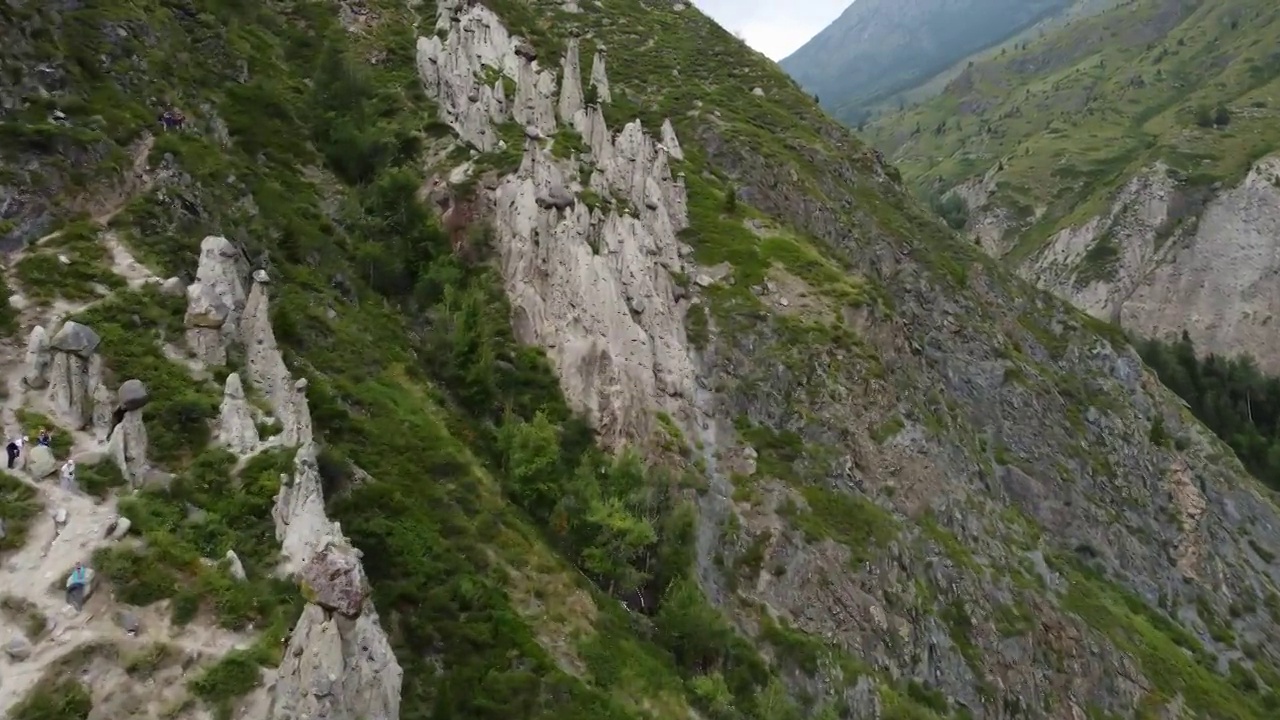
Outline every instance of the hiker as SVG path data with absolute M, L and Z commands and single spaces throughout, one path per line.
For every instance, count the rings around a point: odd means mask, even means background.
M 76 469 L 74 460 L 68 459 L 61 468 L 60 479 L 62 490 L 70 491 L 75 488 L 75 473 Z
M 6 447 L 8 455 L 8 469 L 13 470 L 17 461 L 21 453 L 22 447 L 25 441 L 24 437 L 19 436 L 10 440 Z
M 78 613 L 82 610 L 87 589 L 88 575 L 81 562 L 77 562 L 72 572 L 68 577 L 66 583 L 66 601 L 75 608 Z
M 162 124 L 166 132 L 171 129 L 179 130 L 183 129 L 185 122 L 185 116 L 180 112 L 173 110 L 166 110 L 159 116 L 159 120 Z
M 38 437 L 38 444 L 47 447 L 51 447 L 51 432 L 45 428 L 41 428 Z

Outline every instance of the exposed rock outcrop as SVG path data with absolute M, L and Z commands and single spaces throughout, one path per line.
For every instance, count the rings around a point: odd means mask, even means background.
M 260 440 L 252 410 L 246 398 L 239 373 L 231 373 L 227 378 L 220 410 L 219 426 L 217 436 L 218 441 L 233 452 L 243 455 L 250 453 L 256 448 Z
M 596 50 L 593 59 L 589 87 L 594 89 L 597 100 L 602 103 L 611 103 L 612 97 L 606 68 L 605 49 L 601 47 Z
M 52 357 L 48 335 L 45 329 L 41 326 L 37 326 L 32 329 L 29 338 L 25 360 L 26 368 L 24 380 L 28 387 L 35 389 L 45 389 L 48 385 L 48 378 Z
M 253 283 L 242 317 L 241 336 L 246 352 L 246 370 L 250 380 L 266 398 L 284 427 L 279 443 L 297 448 L 294 476 L 283 476 L 273 509 L 277 538 L 281 543 L 281 571 L 299 578 L 308 602 L 291 635 L 272 693 L 269 715 L 273 720 L 328 718 L 335 720 L 395 720 L 398 716 L 403 672 L 380 625 L 360 562 L 360 554 L 343 535 L 340 526 L 327 517 L 305 391 L 306 379 L 294 379 L 287 369 L 271 328 L 267 292 L 269 277 L 261 270 L 254 272 Z M 219 439 L 238 452 L 249 452 L 259 441 L 238 375 L 228 376 Z
M 400 690 L 403 673 L 380 626 L 360 561 L 360 553 L 344 539 L 340 526 L 326 517 L 314 446 L 307 444 L 298 450 L 294 476 L 284 480 L 273 512 L 287 570 L 300 576 L 308 602 L 291 635 L 272 698 L 270 717 L 277 720 L 300 720 L 310 718 L 393 720 L 399 717 Z
M 102 377 L 102 359 L 96 352 L 100 339 L 96 332 L 84 325 L 73 321 L 67 321 L 50 341 L 51 355 L 48 378 L 48 392 L 50 405 L 57 418 L 76 431 L 85 428 L 92 419 L 92 400 L 94 391 Z
M 33 479 L 39 480 L 52 475 L 58 468 L 57 461 L 49 447 L 42 445 L 33 445 L 26 451 L 25 468 Z
M 558 109 L 560 120 L 567 124 L 574 124 L 577 114 L 583 110 L 583 103 L 584 99 L 581 81 L 579 42 L 577 38 L 571 38 L 568 43 L 562 63 L 562 75 Z
M 481 81 L 489 67 L 514 80 L 518 75 L 521 61 L 512 51 L 514 42 L 501 23 L 491 22 L 492 12 L 480 5 L 467 5 L 465 11 L 457 0 L 448 0 L 439 4 L 440 11 L 436 27 L 446 32 L 444 41 L 437 34 L 417 39 L 417 66 L 420 77 L 429 94 L 449 99 L 440 105 L 445 121 L 458 132 L 461 138 L 483 152 L 497 148 L 501 141 L 493 125 L 509 118 L 503 82 L 500 76 L 491 85 Z
M 246 370 L 249 381 L 265 397 L 276 417 L 282 424 L 281 442 L 288 446 L 306 445 L 312 441 L 312 427 L 309 409 L 305 397 L 306 379 L 294 380 L 286 366 L 274 335 L 270 320 L 268 292 L 269 279 L 264 271 L 259 270 L 254 273 L 252 286 L 242 319 L 241 336 L 246 355 Z
M 562 85 L 557 89 L 550 73 L 538 69 L 531 50 L 482 5 L 441 4 L 437 28 L 447 31 L 447 36 L 419 39 L 419 66 L 426 91 L 440 103 L 442 118 L 471 143 L 492 131 L 475 127 L 483 114 L 470 111 L 472 100 L 458 91 L 486 67 L 516 79 L 517 93 L 511 108 L 515 119 L 529 127 L 520 169 L 502 179 L 492 196 L 495 207 L 494 222 L 507 292 L 513 307 L 513 324 L 519 340 L 548 349 L 570 404 L 590 417 L 605 443 L 614 444 L 645 434 L 652 410 L 661 408 L 678 417 L 689 417 L 695 385 L 683 323 L 684 306 L 679 302 L 671 273 L 685 271 L 676 234 L 688 225 L 684 179 L 672 177 L 668 158 L 682 152 L 670 121 L 662 125 L 663 143 L 655 143 L 635 120 L 613 138 L 598 105 L 583 105 L 578 40 L 570 40 L 562 64 Z M 601 197 L 623 201 L 612 209 L 592 209 L 576 200 L 582 189 L 576 167 L 553 156 L 540 140 L 557 129 L 553 109 L 586 140 L 594 167 L 589 188 Z M 599 103 L 611 100 L 603 50 L 597 47 L 589 82 Z
M 1023 274 L 1093 315 L 1110 320 L 1144 336 L 1174 339 L 1186 330 L 1200 352 L 1223 355 L 1250 354 L 1267 373 L 1280 373 L 1280 336 L 1273 326 L 1280 313 L 1280 297 L 1273 291 L 1280 264 L 1280 156 L 1270 156 L 1256 163 L 1241 183 L 1206 199 L 1207 191 L 1184 188 L 1161 163 L 1129 181 L 1116 196 L 1107 213 L 1054 235 L 1046 249 L 1026 266 Z
M 107 449 L 109 455 L 119 468 L 126 480 L 136 487 L 141 484 L 149 469 L 147 455 L 148 439 L 142 411 L 149 400 L 149 394 L 144 384 L 134 378 L 122 384 L 117 393 L 117 402 L 113 416 L 120 420 L 110 431 Z
M 236 336 L 238 320 L 246 300 L 243 282 L 243 265 L 240 252 L 230 241 L 220 236 L 208 236 L 202 241 L 200 258 L 194 282 L 187 289 L 188 306 L 185 318 L 187 343 L 199 360 L 209 365 L 222 365 L 226 363 L 228 345 Z

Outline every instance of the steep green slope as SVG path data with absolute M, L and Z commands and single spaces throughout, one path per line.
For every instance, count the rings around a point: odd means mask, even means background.
M 923 83 L 966 56 L 1000 42 L 1043 19 L 1065 10 L 1074 0 L 969 0 L 960 3 L 935 0 L 860 0 L 851 4 L 839 18 L 778 64 L 824 102 L 837 118 L 853 124 L 860 122 L 879 101 Z
M 1016 259 L 1035 251 L 1053 231 L 1098 213 L 1118 187 L 1158 160 L 1169 164 L 1191 195 L 1220 183 L 1231 185 L 1242 177 L 1254 161 L 1280 145 L 1273 105 L 1280 78 L 1280 58 L 1274 49 L 1280 33 L 1280 12 L 1273 6 L 1241 1 L 1139 0 L 1056 31 L 1018 51 L 973 65 L 951 82 L 943 94 L 915 108 L 882 117 L 866 128 L 870 139 L 899 162 L 908 180 L 930 192 L 946 191 L 969 180 L 982 180 L 969 196 L 975 217 L 1000 216 L 1005 239 L 992 245 L 1001 252 L 1014 245 Z
M 611 130 L 638 117 L 652 134 L 670 117 L 682 145 L 690 227 L 682 232 L 700 273 L 671 279 L 686 298 L 683 332 L 709 414 L 703 425 L 653 412 L 652 435 L 627 438 L 647 462 L 608 458 L 560 393 L 567 383 L 537 349 L 516 343 L 495 238 L 511 234 L 485 220 L 485 201 L 543 141 L 564 160 L 590 165 L 570 128 L 541 139 L 509 121 L 498 128 L 505 144 L 483 154 L 456 142 L 415 72 L 415 35 L 452 37 L 433 4 L 207 3 L 97 1 L 75 7 L 4 5 L 3 92 L 20 100 L 0 111 L 6 241 L 27 242 L 75 218 L 128 178 L 128 145 L 150 129 L 162 101 L 186 112 L 190 131 L 158 135 L 149 159 L 161 178 L 110 224 L 157 271 L 190 275 L 203 234 L 232 237 L 273 276 L 273 323 L 295 371 L 306 377 L 332 513 L 363 552 L 379 611 L 405 672 L 402 718 L 495 718 L 705 718 L 1119 716 L 1183 709 L 1195 718 L 1272 718 L 1280 702 L 1277 564 L 1251 548 L 1280 546 L 1275 501 L 1158 385 L 1118 334 L 1009 276 L 920 208 L 892 169 L 825 115 L 787 78 L 691 7 L 608 0 L 573 13 L 559 3 L 483 2 L 552 69 L 574 38 L 609 50 L 612 99 L 602 109 Z M 475 222 L 452 224 L 420 197 L 441 178 L 451 207 L 475 207 Z M 576 200 L 614 218 L 646 210 L 584 191 Z M 198 397 L 173 414 L 195 433 L 211 408 Z M 143 326 L 127 304 L 96 321 Z M 493 66 L 486 87 L 517 82 Z M 480 13 L 481 7 L 446 5 L 446 14 Z M 467 160 L 476 176 L 447 180 Z

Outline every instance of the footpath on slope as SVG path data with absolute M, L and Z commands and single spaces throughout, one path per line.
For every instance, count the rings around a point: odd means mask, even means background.
M 118 516 L 115 497 L 101 501 L 74 488 L 63 488 L 57 478 L 34 480 L 24 468 L 28 447 L 17 469 L 4 471 L 34 490 L 43 511 L 31 521 L 25 545 L 5 558 L 0 566 L 0 601 L 44 620 L 44 630 L 34 637 L 27 636 L 34 628 L 18 626 L 14 618 L 0 612 L 0 716 L 6 716 L 50 671 L 75 659 L 77 654 L 104 643 L 142 647 L 159 642 L 196 655 L 220 655 L 253 642 L 250 637 L 192 623 L 177 634 L 154 607 L 146 609 L 117 607 L 107 593 L 93 591 L 80 613 L 65 602 L 65 581 L 77 561 L 90 566 L 93 552 L 116 541 L 108 533 Z M 4 395 L 0 411 L 5 440 L 24 434 L 33 439 L 39 428 L 21 427 L 20 410 L 53 416 L 44 391 L 29 388 L 24 379 L 27 369 L 21 340 L 38 324 L 53 332 L 68 317 L 100 301 L 73 303 L 60 300 L 49 306 L 28 305 L 19 291 L 12 304 L 23 309 L 13 341 L 0 343 L 0 374 Z M 160 280 L 137 262 L 114 234 L 107 230 L 100 239 L 109 249 L 114 271 L 135 287 Z M 69 457 L 79 464 L 91 464 L 108 457 L 106 442 L 87 431 L 58 429 L 71 437 Z M 146 189 L 152 182 L 145 165 L 153 140 L 148 136 L 136 149 L 134 169 L 135 188 Z M 92 219 L 103 228 L 132 198 L 124 193 Z M 9 259 L 14 263 L 22 255 L 21 250 Z M 54 232 L 36 244 L 58 235 Z

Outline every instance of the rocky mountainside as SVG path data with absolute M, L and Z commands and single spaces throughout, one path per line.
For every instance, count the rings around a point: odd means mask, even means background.
M 1040 23 L 1050 23 L 1079 6 L 1095 6 L 1099 0 L 859 0 L 850 4 L 843 14 L 779 64 L 807 90 L 817 95 L 837 118 L 856 125 L 880 104 L 928 84 L 930 80 L 974 54 L 1001 44 Z
M 1274 237 L 1280 217 L 1280 173 L 1273 153 L 1280 145 L 1275 107 L 1280 91 L 1280 55 L 1273 49 L 1280 34 L 1280 10 L 1250 2 L 1203 3 L 1179 0 L 1142 0 L 1070 25 L 1020 50 L 968 69 L 938 98 L 901 114 L 886 116 L 869 127 L 870 136 L 900 163 L 906 176 L 930 194 L 952 193 L 968 214 L 955 216 L 986 249 L 1019 265 L 1026 276 L 1093 314 L 1147 336 L 1174 337 L 1187 330 L 1200 350 L 1222 354 L 1249 353 L 1270 373 L 1280 372 L 1271 324 L 1276 309 L 1268 281 L 1277 269 Z
M 98 578 L 89 606 L 45 634 L 17 610 L 0 614 L 0 632 L 22 634 L 34 653 L 0 663 L 0 694 L 9 717 L 482 718 L 1194 718 L 1264 719 L 1280 710 L 1280 522 L 1276 502 L 1153 376 L 1117 331 L 1001 269 L 916 203 L 897 170 L 819 110 L 797 85 L 689 5 L 621 0 L 206 4 L 159 1 L 3 5 L 5 69 L 0 123 L 10 308 L 3 318 L 15 386 L 7 429 L 55 421 L 78 453 L 95 453 L 104 427 L 107 450 L 75 484 L 62 487 L 34 472 L 4 474 L 5 551 L 26 604 L 59 612 L 62 553 L 45 555 L 40 534 L 71 526 L 75 513 L 39 514 L 48 499 L 130 523 L 77 535 Z M 171 107 L 185 115 L 184 127 L 163 132 L 156 119 Z M 115 613 L 147 618 L 145 629 L 101 622 Z

